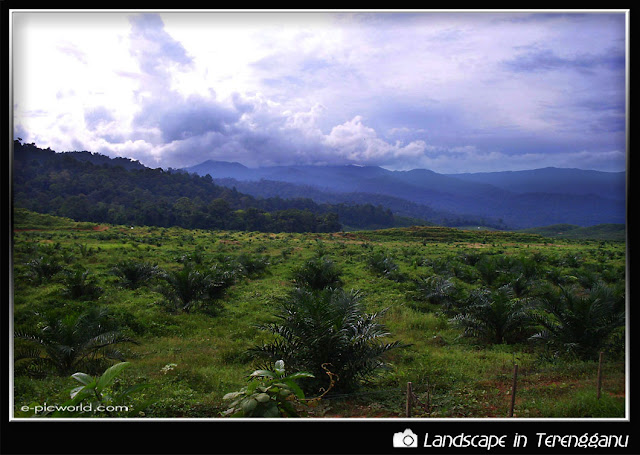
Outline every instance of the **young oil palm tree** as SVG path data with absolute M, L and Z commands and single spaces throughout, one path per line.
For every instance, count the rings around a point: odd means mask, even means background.
M 560 286 L 546 294 L 538 300 L 538 306 L 541 312 L 535 314 L 535 321 L 542 329 L 532 336 L 533 340 L 542 342 L 556 355 L 569 355 L 584 359 L 593 359 L 597 358 L 598 353 L 606 344 L 614 331 L 625 325 L 625 318 L 624 297 L 606 285 L 600 283 L 586 290 L 576 286 L 564 287 Z
M 454 281 L 439 275 L 431 275 L 431 276 L 420 278 L 414 281 L 417 298 L 440 306 L 442 311 L 446 314 L 453 316 L 456 310 L 456 303 L 460 298 L 460 292 Z
M 145 284 L 158 273 L 158 267 L 148 262 L 143 262 L 132 260 L 124 260 L 117 263 L 112 269 L 112 273 L 119 278 L 119 284 L 123 287 L 130 289 L 136 289 Z
M 494 344 L 511 343 L 521 341 L 526 338 L 527 331 L 530 326 L 530 302 L 526 299 L 516 298 L 513 292 L 509 286 L 503 286 L 494 291 L 484 288 L 472 291 L 466 303 L 459 314 L 452 318 L 452 322 L 457 326 L 463 329 L 463 336 L 474 337 L 481 341 Z
M 71 270 L 65 271 L 64 280 L 64 287 L 62 290 L 62 295 L 67 298 L 77 300 L 93 300 L 98 298 L 103 293 L 103 289 L 97 285 L 97 280 L 90 270 L 78 267 Z
M 29 261 L 27 265 L 29 269 L 29 275 L 32 281 L 36 284 L 40 284 L 44 281 L 50 279 L 59 272 L 64 269 L 55 256 L 46 256 L 39 256 Z
M 210 312 L 216 312 L 220 310 L 220 306 L 216 299 L 220 297 L 226 288 L 234 282 L 234 273 L 213 267 L 208 270 L 194 267 L 189 262 L 180 270 L 163 273 L 164 282 L 159 291 L 166 297 L 166 305 L 171 311 L 189 313 L 197 307 L 202 308 Z
M 373 272 L 379 276 L 387 278 L 393 281 L 401 282 L 405 280 L 405 276 L 401 273 L 397 264 L 393 260 L 391 256 L 389 256 L 382 251 L 377 251 L 368 257 L 368 266 Z
M 281 303 L 277 315 L 278 321 L 262 327 L 276 336 L 273 341 L 254 348 L 252 351 L 257 357 L 272 363 L 281 359 L 293 369 L 311 373 L 315 377 L 306 382 L 307 390 L 315 393 L 322 387 L 326 387 L 329 382 L 323 365 L 339 378 L 333 391 L 348 391 L 354 389 L 359 383 L 385 367 L 384 354 L 400 346 L 399 342 L 384 343 L 383 339 L 391 335 L 379 321 L 382 313 L 365 314 L 361 305 L 362 295 L 358 290 L 346 291 L 340 288 L 328 288 L 317 291 L 297 287 Z
M 136 341 L 122 334 L 116 321 L 109 317 L 107 307 L 94 307 L 80 314 L 69 315 L 61 319 L 44 321 L 42 328 L 36 331 L 28 330 L 19 330 L 14 333 L 16 344 L 14 352 L 15 371 L 43 377 L 50 369 L 62 376 L 74 373 L 80 369 L 84 369 L 94 372 L 100 371 L 112 359 L 123 361 L 125 355 L 115 346 L 124 342 L 136 343 Z
M 329 287 L 335 288 L 342 286 L 342 281 L 340 277 L 342 273 L 333 260 L 322 256 L 318 256 L 308 260 L 303 266 L 293 271 L 293 280 L 297 287 L 304 287 L 315 290 L 320 290 Z

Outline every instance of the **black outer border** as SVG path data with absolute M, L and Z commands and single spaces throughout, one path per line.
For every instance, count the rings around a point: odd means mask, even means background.
M 110 454 L 114 453 L 157 454 L 217 454 L 221 453 L 254 454 L 338 454 L 342 453 L 389 454 L 397 453 L 414 454 L 603 454 L 638 454 L 640 447 L 638 435 L 631 434 L 631 422 L 577 421 L 519 421 L 444 422 L 419 419 L 397 419 L 368 421 L 341 419 L 328 419 L 320 421 L 232 421 L 218 419 L 193 421 L 179 419 L 170 421 L 136 422 L 91 421 L 73 422 L 29 422 L 11 421 L 3 432 L 2 454 Z M 559 443 L 554 447 L 538 446 L 539 432 L 548 435 L 623 435 L 622 442 L 629 435 L 627 447 L 582 447 L 564 448 Z M 438 435 L 487 435 L 504 436 L 505 448 L 497 447 L 490 450 L 483 448 L 436 448 L 423 446 L 426 432 L 430 434 L 430 442 Z M 392 442 L 394 433 L 403 432 L 408 427 L 419 437 L 418 448 L 394 448 Z M 526 447 L 513 448 L 515 435 L 525 435 L 528 441 Z
M 395 453 L 462 454 L 545 454 L 549 453 L 566 454 L 640 454 L 640 434 L 633 434 L 631 420 L 549 420 L 489 419 L 485 420 L 377 419 L 260 420 L 201 419 L 139 420 L 132 421 L 104 420 L 61 421 L 9 420 L 8 379 L 11 374 L 5 359 L 2 364 L 2 428 L 0 432 L 0 454 L 7 454 L 159 454 L 216 454 L 227 453 L 250 454 L 338 454 L 342 453 L 391 454 Z M 9 219 L 3 223 L 4 240 L 11 240 L 11 155 L 12 151 L 11 90 L 9 35 L 10 9 L 51 8 L 62 9 L 59 3 L 47 4 L 16 0 L 0 0 L 2 37 L 3 107 L 3 118 L 8 120 L 2 127 L 2 153 L 5 172 L 9 169 L 9 180 L 3 183 L 3 189 L 10 193 L 3 198 L 3 205 L 8 203 Z M 561 435 L 616 435 L 629 436 L 627 448 L 538 447 L 538 433 Z M 488 450 L 480 448 L 436 448 L 422 446 L 426 432 L 432 435 L 505 435 L 505 447 Z M 418 448 L 402 449 L 393 448 L 392 435 L 408 428 L 419 436 Z M 3 357 L 8 354 L 10 347 L 9 334 L 3 331 L 1 339 Z M 528 446 L 515 448 L 512 444 L 516 434 L 527 436 Z M 630 156 L 627 152 L 627 214 L 630 201 Z M 4 304 L 0 314 L 4 327 L 9 327 L 9 309 Z M 630 262 L 630 227 L 627 215 L 627 266 Z M 135 6 L 115 2 L 103 7 L 129 9 Z M 81 9 L 98 6 L 94 4 L 79 3 L 65 7 Z M 627 150 L 630 146 L 629 138 L 631 123 L 627 109 Z M 10 275 L 6 273 L 2 275 L 10 282 L 2 288 L 11 290 Z M 134 7 L 153 9 L 159 4 Z M 216 6 L 199 3 L 194 8 Z M 627 280 L 630 286 L 630 271 L 627 267 Z M 632 372 L 628 369 L 629 385 Z

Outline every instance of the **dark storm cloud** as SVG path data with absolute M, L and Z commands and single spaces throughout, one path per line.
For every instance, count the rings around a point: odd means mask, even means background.
M 132 124 L 136 127 L 158 128 L 161 132 L 162 140 L 166 142 L 181 140 L 211 132 L 222 133 L 228 130 L 229 126 L 237 121 L 240 115 L 235 109 L 224 106 L 213 99 L 209 99 L 194 95 L 184 98 L 175 92 L 159 96 L 154 96 L 144 102 L 141 110 L 136 115 Z

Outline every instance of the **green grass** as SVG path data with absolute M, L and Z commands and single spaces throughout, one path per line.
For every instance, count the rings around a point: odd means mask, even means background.
M 258 325 L 272 321 L 277 302 L 292 286 L 293 271 L 320 252 L 335 261 L 342 272 L 343 288 L 363 290 L 366 313 L 387 309 L 383 321 L 391 333 L 388 340 L 406 343 L 407 347 L 390 352 L 389 369 L 349 396 L 329 397 L 309 413 L 313 416 L 403 416 L 405 383 L 412 382 L 420 399 L 430 399 L 430 409 L 416 408 L 414 415 L 428 417 L 506 417 L 514 362 L 520 364 L 517 417 L 618 417 L 624 414 L 625 373 L 622 355 L 607 355 L 606 392 L 599 401 L 592 398 L 598 366 L 593 362 L 548 360 L 530 344 L 486 346 L 462 337 L 436 305 L 417 301 L 411 280 L 436 273 L 437 260 L 454 260 L 462 264 L 464 254 L 538 257 L 549 271 L 555 266 L 562 276 L 573 276 L 588 268 L 613 283 L 624 283 L 625 243 L 551 239 L 533 234 L 423 227 L 326 234 L 278 234 L 192 230 L 172 228 L 105 226 L 101 231 L 68 220 L 16 210 L 14 238 L 14 312 L 16 325 L 39 325 L 38 314 L 51 312 L 61 316 L 94 305 L 105 305 L 139 343 L 124 348 L 131 364 L 122 377 L 126 384 L 147 383 L 152 386 L 144 392 L 156 398 L 156 403 L 144 412 L 145 417 L 217 417 L 225 408 L 222 398 L 226 393 L 240 389 L 256 365 L 246 350 L 270 338 Z M 242 253 L 269 259 L 265 274 L 239 279 L 221 298 L 223 310 L 214 316 L 198 311 L 188 314 L 169 314 L 160 304 L 163 298 L 155 280 L 134 290 L 119 287 L 111 269 L 121 259 L 148 261 L 167 271 L 181 269 L 185 260 L 196 259 L 206 266 L 232 260 Z M 79 267 L 90 270 L 104 292 L 94 301 L 72 301 L 61 296 L 64 283 L 60 274 L 38 285 L 29 279 L 28 260 L 42 254 L 57 256 L 65 268 Z M 15 378 L 15 409 L 33 402 L 64 402 L 75 382 L 72 378 L 50 376 L 34 380 L 21 376 Z M 366 263 L 374 251 L 381 251 L 392 258 L 404 280 L 391 280 L 375 274 Z M 461 288 L 468 290 L 482 285 L 477 276 L 452 277 Z
M 530 233 L 537 234 L 548 237 L 581 240 L 624 241 L 626 234 L 626 226 L 623 224 L 603 224 L 587 227 L 583 227 L 567 224 L 559 224 L 537 228 L 528 229 L 520 231 Z

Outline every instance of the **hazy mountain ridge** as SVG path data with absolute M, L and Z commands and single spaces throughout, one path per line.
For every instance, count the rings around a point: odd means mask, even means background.
M 318 203 L 338 204 L 342 203 L 359 204 L 371 204 L 375 206 L 393 207 L 393 213 L 397 216 L 421 219 L 437 225 L 452 226 L 458 226 L 479 224 L 496 228 L 505 228 L 504 223 L 490 217 L 476 217 L 471 215 L 457 214 L 443 210 L 436 210 L 428 206 L 415 203 L 408 200 L 388 195 L 359 192 L 336 192 L 324 191 L 314 186 L 298 184 L 272 180 L 244 181 L 231 178 L 216 178 L 212 180 L 217 184 L 229 188 L 235 188 L 240 192 L 263 198 L 278 197 L 287 199 L 303 197 L 311 199 Z
M 309 191 L 301 187 L 310 187 L 333 195 L 351 193 L 359 195 L 361 201 L 365 194 L 394 198 L 387 200 L 388 207 L 396 212 L 401 200 L 429 208 L 436 213 L 446 213 L 456 216 L 484 218 L 513 229 L 520 229 L 565 223 L 586 226 L 605 223 L 625 223 L 626 172 L 613 173 L 575 169 L 547 168 L 530 170 L 472 174 L 441 174 L 428 170 L 390 171 L 376 166 L 279 166 L 259 168 L 250 168 L 233 162 L 233 173 L 228 171 L 230 163 L 208 161 L 183 170 L 218 179 L 232 178 L 240 181 L 247 182 L 276 181 L 300 186 L 301 195 Z M 259 186 L 254 185 L 252 195 L 260 192 Z M 284 190 L 290 195 L 295 189 L 289 187 Z
M 532 170 L 477 173 L 449 174 L 447 175 L 465 181 L 490 184 L 499 188 L 518 193 L 536 192 L 577 194 L 593 194 L 612 199 L 624 200 L 626 189 L 626 172 L 604 172 L 571 168 L 563 168 L 548 167 Z

